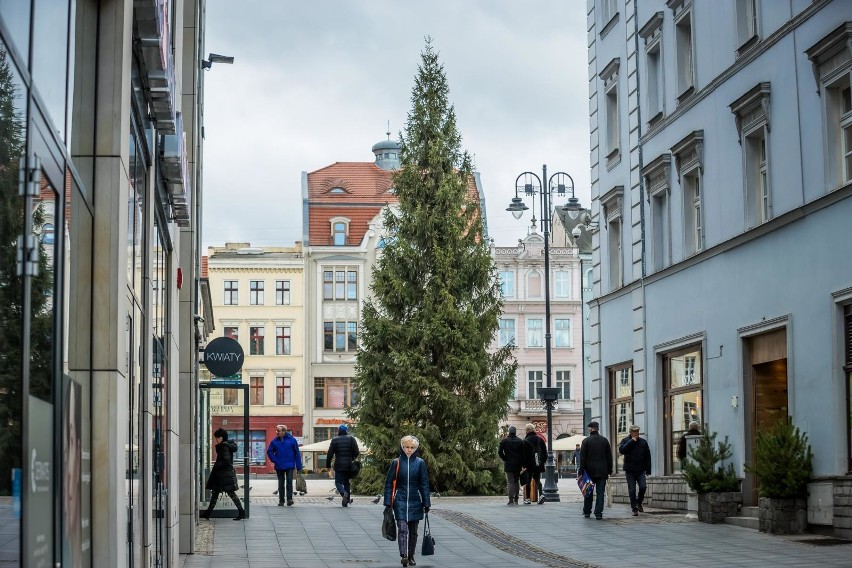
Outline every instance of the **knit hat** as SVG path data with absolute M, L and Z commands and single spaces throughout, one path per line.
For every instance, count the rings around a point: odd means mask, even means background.
M 338 433 L 340 434 L 347 433 L 348 431 L 348 426 L 345 424 L 341 424 L 338 429 Z

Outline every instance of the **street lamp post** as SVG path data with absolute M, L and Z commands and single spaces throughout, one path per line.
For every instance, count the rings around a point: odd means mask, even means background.
M 548 178 L 546 163 L 542 168 L 542 178 L 532 172 L 523 172 L 516 179 L 515 195 L 507 209 L 518 220 L 528 208 L 519 195 L 519 191 L 535 203 L 535 195 L 539 197 L 541 223 L 544 240 L 545 300 L 545 325 L 546 387 L 538 389 L 538 393 L 547 410 L 547 438 L 548 452 L 545 467 L 545 480 L 543 491 L 545 501 L 556 502 L 560 501 L 557 486 L 557 477 L 554 454 L 552 449 L 553 437 L 552 416 L 553 408 L 559 397 L 559 388 L 552 386 L 551 371 L 551 316 L 550 283 L 549 238 L 553 214 L 551 207 L 551 195 L 566 196 L 570 186 L 570 196 L 563 209 L 575 219 L 583 208 L 574 194 L 574 182 L 570 175 L 564 172 L 556 172 Z

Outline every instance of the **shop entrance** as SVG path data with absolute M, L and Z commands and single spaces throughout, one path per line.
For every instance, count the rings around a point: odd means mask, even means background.
M 210 503 L 211 493 L 205 486 L 216 458 L 213 436 L 213 432 L 219 428 L 224 428 L 229 433 L 229 438 L 237 443 L 238 449 L 234 458 L 234 466 L 240 488 L 237 492 L 243 502 L 246 516 L 250 517 L 249 488 L 249 459 L 250 455 L 249 418 L 249 386 L 236 379 L 232 381 L 224 380 L 216 380 L 199 384 L 199 414 L 200 424 L 199 457 L 199 512 L 205 510 Z M 225 495 L 221 495 L 211 516 L 219 518 L 235 517 L 236 509 L 232 501 Z
M 745 392 L 747 399 L 745 407 L 745 463 L 752 463 L 756 433 L 776 420 L 784 419 L 789 415 L 788 400 L 787 352 L 786 327 L 745 339 L 747 359 Z M 747 472 L 743 482 L 743 497 L 746 504 L 757 505 L 758 482 Z

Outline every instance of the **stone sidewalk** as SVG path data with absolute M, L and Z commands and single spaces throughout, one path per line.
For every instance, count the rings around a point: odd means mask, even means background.
M 835 540 L 812 535 L 777 537 L 730 525 L 709 525 L 686 519 L 683 515 L 657 509 L 633 518 L 627 506 L 616 504 L 605 510 L 603 521 L 582 517 L 579 492 L 567 487 L 560 503 L 507 507 L 505 498 L 487 497 L 434 498 L 430 519 L 437 552 L 431 557 L 416 555 L 418 567 L 484 567 L 501 568 L 542 566 L 572 568 L 609 567 L 755 566 L 792 567 L 849 567 L 852 563 L 852 543 L 827 546 Z M 200 539 L 213 538 L 209 553 L 182 557 L 184 568 L 280 567 L 309 568 L 360 566 L 381 567 L 400 566 L 396 543 L 384 540 L 380 533 L 383 510 L 381 504 L 372 504 L 372 497 L 356 497 L 353 506 L 342 508 L 339 499 L 328 501 L 326 491 L 309 487 L 309 495 L 297 499 L 294 507 L 277 507 L 270 491 L 260 483 L 252 489 L 251 519 L 238 523 L 226 518 L 200 522 Z

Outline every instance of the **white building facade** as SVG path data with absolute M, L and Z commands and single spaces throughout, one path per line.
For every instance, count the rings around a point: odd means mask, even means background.
M 592 196 L 592 218 L 600 225 L 593 241 L 594 297 L 591 306 L 591 412 L 615 443 L 636 422 L 651 444 L 653 458 L 652 503 L 685 509 L 676 444 L 692 419 L 732 442 L 734 466 L 742 477 L 745 505 L 756 503 L 755 483 L 743 468 L 751 459 L 755 431 L 785 414 L 808 435 L 815 457 L 808 522 L 831 527 L 838 534 L 852 537 L 852 517 L 842 498 L 852 484 L 851 362 L 852 315 L 852 241 L 847 230 L 852 213 L 852 110 L 850 99 L 852 4 L 842 1 L 692 0 L 646 1 L 588 0 Z

